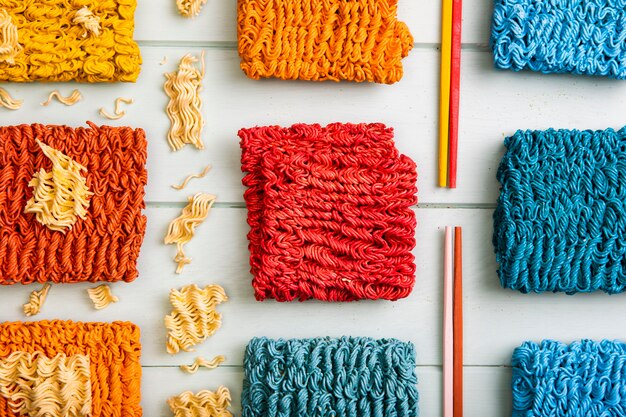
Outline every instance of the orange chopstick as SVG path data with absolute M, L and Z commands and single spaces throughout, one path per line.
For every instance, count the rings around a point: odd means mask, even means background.
M 448 184 L 449 188 L 456 188 L 457 180 L 457 164 L 459 124 L 460 81 L 461 53 L 462 13 L 462 0 L 453 0 L 452 13 L 452 32 L 451 51 L 450 90 L 449 121 L 449 139 Z
M 455 227 L 454 244 L 454 272 L 453 295 L 453 348 L 454 354 L 453 397 L 453 403 L 454 417 L 463 417 L 463 321 L 462 298 L 462 227 Z

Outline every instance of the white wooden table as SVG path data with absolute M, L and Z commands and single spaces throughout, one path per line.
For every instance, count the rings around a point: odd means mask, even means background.
M 626 82 L 578 76 L 504 72 L 493 69 L 488 43 L 492 0 L 465 0 L 458 190 L 436 188 L 440 2 L 432 0 L 400 0 L 400 18 L 409 25 L 417 45 L 405 62 L 405 78 L 393 86 L 346 83 L 322 83 L 248 80 L 240 70 L 236 47 L 236 12 L 234 0 L 210 0 L 198 18 L 189 21 L 177 15 L 174 0 L 139 0 L 135 37 L 140 43 L 144 64 L 137 84 L 79 85 L 85 99 L 73 108 L 54 103 L 47 108 L 39 105 L 54 87 L 67 94 L 77 85 L 29 84 L 3 84 L 15 97 L 27 100 L 19 112 L 0 110 L 1 124 L 48 123 L 82 126 L 87 119 L 100 124 L 126 125 L 145 128 L 149 142 L 147 204 L 148 228 L 140 259 L 140 276 L 133 284 L 113 284 L 113 291 L 122 301 L 102 311 L 94 312 L 85 292 L 88 285 L 54 286 L 38 319 L 68 319 L 86 321 L 130 320 L 140 325 L 142 332 L 144 375 L 142 389 L 145 416 L 170 416 L 165 399 L 186 390 L 215 389 L 223 383 L 233 392 L 233 410 L 239 416 L 243 350 L 252 336 L 300 337 L 353 335 L 407 339 L 416 343 L 421 417 L 441 416 L 442 312 L 442 226 L 453 224 L 464 226 L 465 328 L 465 416 L 485 417 L 510 415 L 511 404 L 509 360 L 513 349 L 526 339 L 554 338 L 566 342 L 581 338 L 626 338 L 622 322 L 626 309 L 625 296 L 587 295 L 523 295 L 500 288 L 491 242 L 492 214 L 498 191 L 495 174 L 503 149 L 503 138 L 520 128 L 620 128 L 626 121 Z M 416 257 L 417 281 L 413 294 L 402 302 L 314 303 L 255 302 L 248 263 L 246 211 L 243 203 L 237 132 L 243 126 L 305 122 L 336 122 L 383 122 L 395 128 L 397 147 L 417 161 L 419 197 Z M 165 138 L 169 123 L 164 111 L 168 99 L 162 90 L 163 72 L 173 70 L 182 54 L 206 51 L 207 75 L 204 83 L 205 149 L 202 153 L 190 148 L 171 154 Z M 222 306 L 223 325 L 216 335 L 197 347 L 197 353 L 166 354 L 163 318 L 169 311 L 168 290 L 191 283 L 223 285 L 231 300 Z M 187 196 L 198 191 L 217 193 L 219 202 L 186 250 L 194 261 L 177 277 L 172 259 L 176 249 L 161 244 L 167 226 L 185 204 Z M 21 307 L 34 287 L 0 287 L 0 320 L 24 320 Z M 228 358 L 224 367 L 190 376 L 182 373 L 176 365 L 190 363 L 196 355 L 211 356 L 222 353 Z M 134 97 L 135 104 L 127 107 L 127 117 L 111 123 L 96 113 L 101 105 L 111 110 L 117 96 Z M 188 174 L 199 171 L 209 162 L 214 168 L 207 178 L 193 181 L 183 192 L 169 188 Z M 167 55 L 167 65 L 158 64 Z

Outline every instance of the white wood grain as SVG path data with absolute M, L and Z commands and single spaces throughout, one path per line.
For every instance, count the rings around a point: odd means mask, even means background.
M 453 191 L 435 188 L 438 125 L 439 1 L 400 0 L 399 17 L 411 28 L 417 46 L 405 61 L 405 79 L 392 86 L 346 83 L 319 83 L 248 80 L 240 70 L 236 47 L 235 0 L 209 0 L 200 16 L 191 20 L 178 16 L 173 0 L 139 0 L 135 28 L 145 62 L 137 84 L 88 85 L 64 84 L 1 84 L 26 104 L 17 113 L 0 108 L 0 124 L 45 123 L 83 125 L 86 120 L 113 125 L 128 125 L 145 128 L 149 141 L 147 202 L 148 230 L 139 263 L 140 279 L 130 284 L 117 283 L 111 287 L 121 301 L 102 311 L 94 312 L 85 290 L 93 285 L 54 285 L 41 315 L 28 320 L 56 318 L 89 321 L 130 320 L 142 326 L 143 402 L 146 416 L 170 416 L 164 399 L 186 390 L 214 389 L 224 383 L 234 392 L 234 409 L 239 411 L 243 350 L 251 336 L 300 337 L 354 335 L 398 338 L 416 343 L 421 415 L 427 417 L 441 415 L 441 367 L 442 227 L 448 223 L 464 226 L 466 416 L 501 416 L 510 414 L 510 368 L 506 368 L 513 349 L 527 339 L 555 338 L 566 342 L 582 338 L 625 338 L 616 318 L 626 315 L 624 296 L 590 295 L 568 296 L 560 294 L 524 295 L 500 288 L 491 242 L 491 214 L 499 188 L 494 176 L 503 151 L 502 139 L 520 128 L 618 128 L 625 123 L 626 83 L 598 78 L 495 71 L 488 48 L 492 0 L 465 0 L 459 163 L 459 189 Z M 417 282 L 413 295 L 399 302 L 363 302 L 344 304 L 255 302 L 248 265 L 246 210 L 243 205 L 237 129 L 271 123 L 383 122 L 395 128 L 397 147 L 418 162 L 419 200 L 416 256 Z M 162 91 L 163 72 L 173 70 L 182 54 L 206 51 L 207 74 L 204 85 L 205 152 L 189 148 L 177 153 L 170 152 L 165 138 L 169 123 L 164 111 L 168 99 Z M 163 317 L 169 312 L 168 290 L 194 282 L 223 284 L 231 299 L 221 307 L 224 326 L 194 353 L 166 355 Z M 187 196 L 199 190 L 217 194 L 219 203 L 186 250 L 193 260 L 181 276 L 174 274 L 173 249 L 161 243 L 168 223 L 179 213 Z M 21 308 L 33 286 L 0 287 L 0 320 L 25 320 Z M 175 367 L 200 355 L 208 356 L 226 354 L 226 367 L 188 377 Z M 54 103 L 42 108 L 39 104 L 56 87 L 67 93 L 79 87 L 85 99 L 73 108 Z M 133 97 L 136 103 L 127 107 L 127 116 L 119 121 L 108 121 L 97 115 L 98 107 L 112 108 L 115 97 Z M 214 168 L 206 178 L 194 181 L 182 193 L 169 188 L 190 173 L 198 172 L 208 163 Z M 158 65 L 165 55 L 168 64 Z
M 78 85 L 85 99 L 72 108 L 55 103 L 45 108 L 39 104 L 54 87 L 69 93 L 76 84 L 11 84 L 6 88 L 16 96 L 26 100 L 22 110 L 15 112 L 0 109 L 0 121 L 7 124 L 38 122 L 83 125 L 86 120 L 115 125 L 126 124 L 145 128 L 149 139 L 149 180 L 147 200 L 151 202 L 180 201 L 180 193 L 169 187 L 193 172 L 199 172 L 207 164 L 212 164 L 213 170 L 205 179 L 191 183 L 188 190 L 195 191 L 206 184 L 223 203 L 241 203 L 243 199 L 237 131 L 243 127 L 273 124 L 352 122 L 382 122 L 395 128 L 397 148 L 413 158 L 418 166 L 419 202 L 425 204 L 494 205 L 498 190 L 495 174 L 504 149 L 503 138 L 519 129 L 542 129 L 550 127 L 587 129 L 619 128 L 623 125 L 626 106 L 626 84 L 613 80 L 563 75 L 543 75 L 495 70 L 491 64 L 491 56 L 488 52 L 470 51 L 463 53 L 463 62 L 459 158 L 459 188 L 453 191 L 436 187 L 438 114 L 438 53 L 434 50 L 415 50 L 406 61 L 406 76 L 401 82 L 391 86 L 348 83 L 314 83 L 273 80 L 254 81 L 247 79 L 239 69 L 237 53 L 233 49 L 206 48 L 207 73 L 203 95 L 206 124 L 203 136 L 207 150 L 200 152 L 190 147 L 176 153 L 170 151 L 165 138 L 170 123 L 163 113 L 168 100 L 162 89 L 163 72 L 175 69 L 179 57 L 188 52 L 200 53 L 201 48 L 143 47 L 144 62 L 142 74 L 137 84 Z M 112 111 L 113 99 L 120 96 L 134 97 L 136 103 L 126 108 L 128 115 L 119 121 L 107 121 L 96 113 L 101 105 Z M 165 66 L 158 65 L 164 56 L 171 58 Z
M 166 0 L 151 0 L 149 1 L 140 1 L 137 9 L 135 38 L 143 42 L 164 42 L 197 43 L 220 42 L 236 43 L 236 0 L 209 0 L 200 15 L 192 19 L 183 18 L 177 14 L 174 1 Z M 416 44 L 440 44 L 440 2 L 427 0 L 399 0 L 398 5 L 398 20 L 404 21 L 408 25 Z M 492 0 L 465 0 L 464 5 L 463 40 L 464 44 L 476 44 L 487 45 L 489 40 Z
M 237 416 L 241 416 L 240 398 L 242 389 L 243 371 L 242 367 L 223 367 L 210 371 L 201 371 L 194 375 L 186 375 L 175 367 L 143 368 L 143 389 L 142 407 L 146 416 L 158 416 L 167 417 L 172 416 L 165 400 L 186 391 L 197 392 L 204 389 L 215 391 L 221 384 L 229 388 L 233 400 L 231 410 Z M 464 389 L 465 399 L 464 410 L 466 416 L 500 417 L 511 414 L 511 400 L 510 385 L 511 373 L 509 368 L 497 367 L 478 368 L 474 367 L 466 367 L 464 373 L 467 383 Z M 442 412 L 439 386 L 441 385 L 441 367 L 418 367 L 416 371 L 418 379 L 420 416 L 441 416 Z

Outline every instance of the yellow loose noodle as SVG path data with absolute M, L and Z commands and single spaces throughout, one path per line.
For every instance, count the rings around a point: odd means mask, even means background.
M 176 2 L 179 13 L 183 16 L 188 17 L 192 17 L 197 16 L 200 12 L 202 7 L 206 4 L 207 0 L 177 0 Z
M 105 284 L 103 284 L 93 288 L 87 290 L 89 297 L 93 303 L 95 309 L 100 310 L 108 307 L 111 303 L 115 303 L 119 301 L 119 298 L 113 295 L 109 286 Z
M 55 90 L 50 93 L 46 101 L 41 103 L 42 106 L 47 106 L 51 103 L 53 98 L 55 98 L 61 103 L 67 106 L 70 106 L 75 104 L 82 99 L 82 95 L 78 89 L 74 89 L 71 95 L 67 97 L 63 97 L 59 91 L 60 90 Z
M 203 171 L 201 173 L 197 174 L 192 174 L 186 177 L 184 181 L 179 185 L 172 185 L 171 187 L 177 190 L 180 190 L 184 189 L 191 180 L 197 178 L 203 178 L 210 171 L 211 167 L 211 165 L 207 165 Z
M 11 110 L 18 110 L 23 105 L 23 100 L 19 100 L 13 99 L 11 95 L 7 91 L 0 87 L 0 107 L 4 107 Z
M 184 250 L 184 245 L 190 241 L 195 234 L 195 227 L 206 219 L 213 204 L 217 198 L 213 195 L 202 193 L 198 193 L 188 198 L 188 205 L 182 210 L 182 214 L 176 218 L 169 224 L 168 231 L 164 239 L 165 244 L 177 244 L 177 253 L 174 260 L 178 265 L 175 273 L 181 273 L 184 265 L 191 263 L 191 259 L 186 257 Z
M 12 412 L 18 415 L 32 417 L 87 417 L 91 416 L 92 400 L 90 372 L 90 361 L 88 355 L 72 355 L 58 354 L 51 358 L 47 357 L 41 352 L 30 353 L 19 351 L 15 351 L 8 358 L 0 359 L 0 394 L 5 397 Z
M 176 151 L 181 149 L 186 144 L 192 144 L 198 149 L 205 149 L 201 137 L 204 120 L 201 112 L 202 102 L 200 95 L 204 73 L 204 51 L 201 55 L 202 71 L 198 70 L 196 66 L 198 59 L 190 54 L 185 55 L 181 60 L 177 72 L 165 74 L 166 80 L 163 88 L 170 99 L 166 111 L 171 123 L 168 133 L 168 141 L 172 150 Z
M 172 289 L 169 296 L 173 309 L 170 314 L 165 317 L 165 326 L 168 332 L 167 337 L 167 353 L 174 354 L 181 350 L 192 351 L 192 347 L 215 333 L 221 325 L 221 315 L 216 310 L 217 305 L 229 299 L 220 285 L 209 285 L 202 289 L 193 284 L 184 287 L 180 290 Z
M 46 299 L 51 286 L 49 283 L 45 283 L 41 290 L 37 291 L 37 290 L 32 291 L 29 297 L 29 301 L 23 305 L 24 314 L 28 317 L 39 314 L 40 310 Z
M 0 62 L 5 62 L 11 65 L 15 64 L 15 58 L 23 49 L 18 40 L 18 30 L 7 10 L 0 8 Z
M 188 391 L 183 393 L 178 396 L 170 398 L 167 402 L 171 410 L 175 417 L 232 417 L 231 413 L 228 409 L 231 403 L 231 396 L 229 390 L 221 385 L 215 393 L 204 389 L 196 394 Z
M 78 218 L 85 219 L 89 205 L 89 197 L 94 194 L 88 190 L 85 177 L 80 173 L 87 169 L 59 151 L 48 146 L 37 140 L 37 142 L 44 154 L 52 163 L 52 171 L 46 171 L 42 169 L 34 174 L 33 178 L 28 185 L 33 188 L 33 196 L 26 204 L 25 213 L 35 213 L 37 221 L 53 230 L 63 232 L 75 224 Z
M 215 357 L 210 361 L 202 357 L 197 357 L 194 361 L 192 365 L 181 365 L 180 367 L 185 373 L 194 374 L 202 367 L 209 369 L 214 369 L 216 368 L 225 361 L 225 357 L 221 355 Z
M 101 28 L 100 23 L 100 18 L 96 16 L 91 12 L 87 6 L 84 6 L 76 12 L 72 21 L 75 24 L 79 24 L 83 26 L 85 30 L 82 36 L 84 38 L 91 34 L 95 35 L 96 37 L 100 35 Z

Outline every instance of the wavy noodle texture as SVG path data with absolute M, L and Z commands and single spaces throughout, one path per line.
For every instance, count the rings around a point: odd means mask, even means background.
M 50 93 L 46 101 L 41 103 L 42 106 L 47 106 L 51 103 L 53 98 L 55 98 L 61 103 L 67 106 L 71 106 L 75 104 L 81 100 L 82 96 L 79 90 L 75 89 L 71 94 L 71 95 L 67 97 L 63 97 L 59 91 L 60 90 L 55 90 Z
M 177 7 L 180 14 L 185 17 L 192 17 L 197 16 L 200 12 L 202 8 L 207 2 L 207 0 L 176 0 Z
M 493 217 L 493 242 L 501 286 L 524 293 L 541 292 L 585 293 L 599 290 L 614 294 L 626 291 L 626 190 L 624 183 L 626 171 L 626 127 L 619 130 L 572 130 L 518 131 L 503 141 L 506 149 L 496 175 L 501 187 Z
M 396 19 L 397 11 L 397 0 L 361 0 L 339 1 L 313 0 L 238 0 L 238 47 L 242 69 L 249 78 L 256 79 L 270 77 L 319 81 L 334 81 L 347 80 L 361 82 L 365 81 L 390 84 L 400 81 L 403 74 L 402 60 L 413 47 L 413 39 L 406 25 Z
M 101 285 L 87 290 L 89 297 L 93 303 L 96 310 L 100 310 L 108 307 L 111 303 L 115 303 L 119 301 L 119 298 L 113 295 L 109 286 L 105 284 Z
M 225 361 L 225 357 L 221 355 L 215 357 L 210 361 L 202 357 L 197 357 L 194 361 L 192 365 L 181 365 L 180 367 L 182 371 L 186 373 L 193 374 L 197 373 L 201 367 L 209 369 L 214 369 L 216 368 Z
M 4 89 L 0 87 L 0 107 L 4 107 L 10 110 L 16 110 L 20 109 L 24 101 L 25 100 L 19 100 L 13 99 L 11 95 Z
M 6 63 L 10 65 L 14 65 L 16 56 L 23 51 L 23 47 L 20 45 L 19 40 L 18 29 L 11 16 L 8 12 L 6 8 L 0 8 L 0 63 Z M 0 4 L 0 6 L 5 7 L 4 5 Z
M 626 388 L 626 343 L 606 340 L 599 342 L 584 340 L 568 345 L 550 340 L 545 340 L 539 344 L 532 342 L 526 342 L 514 351 L 511 362 L 512 368 L 512 379 L 513 417 L 586 417 L 623 416 L 626 409 L 626 397 L 622 394 Z
M 147 141 L 143 130 L 126 127 L 98 126 L 88 121 L 89 126 L 76 128 L 40 124 L 13 126 L 0 126 L 0 226 L 0 285 L 54 282 L 53 283 L 133 281 L 137 276 L 137 260 L 146 229 L 146 218 L 143 214 L 147 173 L 145 167 L 147 155 Z M 93 194 L 89 200 L 89 210 L 85 220 L 80 220 L 64 233 L 52 230 L 38 222 L 33 214 L 25 213 L 24 207 L 33 195 L 32 188 L 28 185 L 36 171 L 52 171 L 52 163 L 37 144 L 36 139 L 59 151 L 75 162 L 87 168 L 84 173 L 87 187 Z
M 192 179 L 204 178 L 203 177 L 210 171 L 211 167 L 211 165 L 207 165 L 201 173 L 197 174 L 192 174 L 186 177 L 183 182 L 179 185 L 172 185 L 172 189 L 173 188 L 177 190 L 181 190 L 185 188 Z
M 167 233 L 164 239 L 165 244 L 177 244 L 177 253 L 174 259 L 178 266 L 175 273 L 181 273 L 184 265 L 191 263 L 191 259 L 186 257 L 184 250 L 184 245 L 190 241 L 195 234 L 195 228 L 206 219 L 212 206 L 217 198 L 213 195 L 202 193 L 198 193 L 188 198 L 188 205 L 182 210 L 182 214 L 173 220 L 169 225 Z
M 49 358 L 40 352 L 31 353 L 18 351 L 11 354 L 8 358 L 0 359 L 0 392 L 9 402 L 12 413 L 33 417 L 90 417 L 92 404 L 91 396 L 90 363 L 88 356 L 79 354 L 68 356 L 62 353 Z
M 168 133 L 168 143 L 173 151 L 180 150 L 186 144 L 192 144 L 198 149 L 204 149 L 201 135 L 204 124 L 204 120 L 201 112 L 202 104 L 200 93 L 202 86 L 202 80 L 205 73 L 203 52 L 200 58 L 202 66 L 201 71 L 195 66 L 199 59 L 187 53 L 181 60 L 177 72 L 165 74 L 166 79 L 164 89 L 170 100 L 167 106 L 166 111 L 171 123 Z
M 392 129 L 380 124 L 336 124 L 326 126 L 298 124 L 288 128 L 275 126 L 240 129 L 242 156 L 243 185 L 248 188 L 243 195 L 248 209 L 250 263 L 256 299 L 261 300 L 273 298 L 279 301 L 305 300 L 313 298 L 326 301 L 349 301 L 363 299 L 382 299 L 395 300 L 409 296 L 416 279 L 414 257 L 416 219 L 413 207 L 417 202 L 416 165 L 410 158 L 399 153 L 394 144 Z
M 100 36 L 101 29 L 100 22 L 100 18 L 96 16 L 91 12 L 87 6 L 84 6 L 75 13 L 72 23 L 82 25 L 84 28 L 83 38 L 84 38 L 91 34 L 95 36 Z
M 78 399 L 76 403 L 81 415 L 95 417 L 141 417 L 142 412 L 140 404 L 141 390 L 141 366 L 140 361 L 141 349 L 139 328 L 131 323 L 124 322 L 102 323 L 85 323 L 66 321 L 36 321 L 34 322 L 5 322 L 0 324 L 0 361 L 8 359 L 14 352 L 22 352 L 36 355 L 41 360 L 43 356 L 54 359 L 63 354 L 68 358 L 80 355 L 88 360 L 88 367 L 79 369 L 89 370 L 91 377 L 87 386 L 91 388 L 91 407 L 83 409 L 84 401 Z M 10 405 L 11 401 L 0 395 L 0 417 L 31 417 L 13 411 Z M 79 386 L 74 382 L 65 386 L 62 396 L 77 390 Z M 46 417 L 57 417 L 70 416 L 62 411 Z M 67 372 L 62 375 L 66 379 L 73 374 Z M 47 407 L 47 401 L 38 403 Z
M 25 213 L 34 213 L 38 221 L 52 230 L 65 232 L 67 228 L 71 228 L 79 218 L 85 220 L 89 206 L 89 198 L 94 194 L 87 188 L 86 179 L 81 173 L 87 169 L 62 153 L 46 145 L 40 141 L 36 140 L 44 154 L 52 163 L 52 171 L 47 171 L 42 168 L 34 174 L 33 178 L 28 185 L 33 188 L 33 197 L 26 203 Z
M 46 299 L 51 286 L 48 282 L 39 291 L 35 290 L 31 292 L 28 303 L 24 304 L 23 307 L 24 314 L 29 317 L 39 314 L 42 307 Z
M 218 285 L 209 285 L 202 289 L 193 284 L 184 287 L 179 290 L 172 289 L 169 296 L 173 309 L 170 314 L 165 317 L 165 325 L 168 332 L 167 337 L 167 353 L 174 354 L 181 350 L 186 351 L 193 351 L 192 347 L 213 335 L 221 325 L 221 315 L 216 310 L 217 305 L 228 300 L 223 288 Z
M 244 379 L 242 397 L 242 417 L 291 416 L 418 417 L 418 397 L 414 344 L 391 339 L 352 338 L 343 337 L 338 339 L 328 338 L 277 340 L 262 338 L 253 338 L 247 346 L 244 359 Z
M 546 73 L 569 73 L 604 76 L 620 79 L 626 79 L 626 43 L 624 39 L 624 22 L 626 18 L 626 8 L 623 0 L 495 0 L 491 36 L 494 63 L 496 67 L 518 71 L 526 69 Z
M 231 413 L 228 409 L 231 403 L 231 396 L 229 391 L 226 387 L 220 386 L 216 392 L 212 392 L 204 389 L 196 394 L 188 391 L 183 393 L 178 396 L 169 398 L 167 402 L 171 410 L 175 417 L 232 417 Z
M 135 82 L 139 74 L 141 62 L 140 50 L 133 38 L 136 0 L 18 0 L 1 0 L 0 6 L 0 81 L 27 82 L 34 81 L 123 82 Z M 99 35 L 91 34 L 96 28 L 96 20 L 99 20 Z M 86 7 L 91 14 L 84 13 Z

